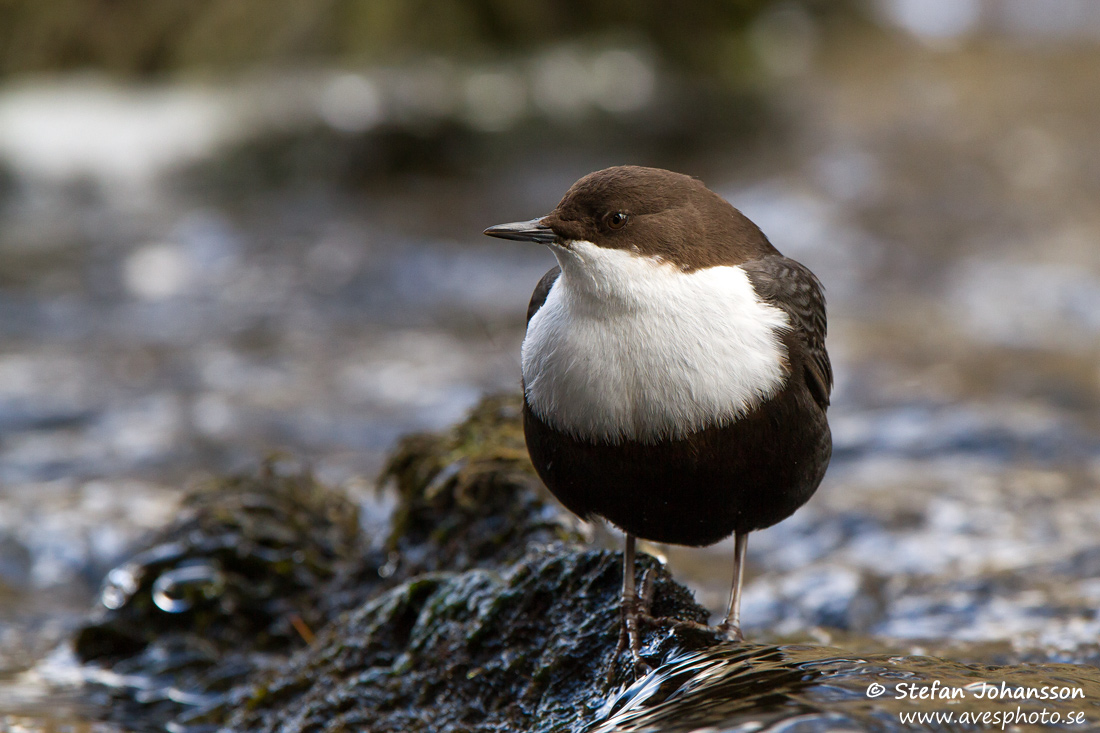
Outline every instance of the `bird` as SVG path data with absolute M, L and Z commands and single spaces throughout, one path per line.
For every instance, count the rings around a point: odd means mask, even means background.
M 496 238 L 547 245 L 558 262 L 533 288 L 521 350 L 524 436 L 534 468 L 551 493 L 569 510 L 585 520 L 603 518 L 625 534 L 619 653 L 628 644 L 636 666 L 644 669 L 638 626 L 650 589 L 635 589 L 635 539 L 701 548 L 734 536 L 733 577 L 726 616 L 716 629 L 731 641 L 742 642 L 740 607 L 748 535 L 788 518 L 815 493 L 825 474 L 833 449 L 827 414 L 834 379 L 825 343 L 827 324 L 823 286 L 807 267 L 782 255 L 752 221 L 696 178 L 664 169 L 616 165 L 579 178 L 550 213 L 537 219 L 488 227 L 483 233 Z

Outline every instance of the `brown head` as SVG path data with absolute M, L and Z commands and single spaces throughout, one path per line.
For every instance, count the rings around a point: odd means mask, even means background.
M 575 183 L 552 212 L 538 220 L 497 226 L 486 230 L 486 234 L 508 239 L 541 242 L 568 249 L 571 242 L 586 241 L 603 248 L 624 250 L 670 262 L 687 272 L 719 265 L 733 265 L 777 253 L 762 232 L 745 216 L 695 178 L 666 170 L 636 166 L 617 166 L 589 174 Z

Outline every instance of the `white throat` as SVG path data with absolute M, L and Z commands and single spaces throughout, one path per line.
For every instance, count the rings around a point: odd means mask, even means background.
M 527 400 L 536 415 L 550 426 L 579 438 L 617 443 L 628 439 L 646 442 L 683 437 L 708 425 L 730 423 L 782 389 L 789 371 L 786 351 L 779 336 L 790 324 L 783 310 L 759 300 L 744 270 L 736 266 L 720 266 L 685 273 L 671 263 L 621 250 L 605 249 L 584 241 L 573 241 L 565 248 L 553 248 L 562 271 L 543 305 L 529 323 L 522 349 L 522 369 Z

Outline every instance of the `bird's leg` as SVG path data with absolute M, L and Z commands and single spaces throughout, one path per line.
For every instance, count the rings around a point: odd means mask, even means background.
M 615 657 L 629 646 L 636 670 L 644 670 L 649 667 L 640 656 L 640 638 L 638 628 L 639 604 L 640 600 L 636 592 L 634 572 L 635 568 L 635 537 L 628 533 L 626 537 L 624 552 L 623 580 L 621 604 L 621 621 L 619 641 L 615 653 Z M 649 595 L 651 584 L 643 581 L 643 586 Z
M 728 610 L 725 620 L 717 628 L 733 641 L 740 641 L 744 638 L 740 628 L 740 610 L 744 565 L 748 536 L 748 532 L 736 532 L 735 537 L 734 572 Z
M 639 604 L 639 610 L 642 615 L 650 616 L 652 605 L 655 594 L 655 585 L 654 574 L 652 568 L 647 568 L 643 573 L 640 590 L 638 594 Z
M 640 641 L 638 631 L 638 600 L 635 587 L 635 537 L 628 533 L 625 538 L 622 597 L 621 602 L 622 627 L 626 634 L 630 649 L 635 661 L 639 660 L 640 652 Z

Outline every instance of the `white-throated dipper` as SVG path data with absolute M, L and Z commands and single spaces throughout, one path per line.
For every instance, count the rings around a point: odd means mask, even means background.
M 595 172 L 578 180 L 551 213 L 539 219 L 490 227 L 485 235 L 548 245 L 559 263 L 538 282 L 529 304 L 522 353 L 525 438 L 534 467 L 549 489 L 567 508 L 583 518 L 603 517 L 626 532 L 622 624 L 635 661 L 640 661 L 637 626 L 640 602 L 634 586 L 634 539 L 701 547 L 735 536 L 734 575 L 727 617 L 719 628 L 740 640 L 740 593 L 748 533 L 783 521 L 811 497 L 821 481 L 831 456 L 831 438 L 826 416 L 833 376 L 825 346 L 826 314 L 821 284 L 806 267 L 780 254 L 750 219 L 692 177 L 659 169 L 623 165 Z

